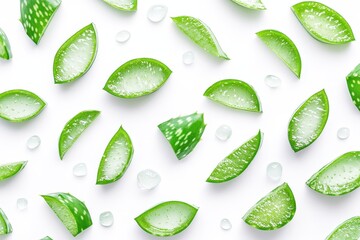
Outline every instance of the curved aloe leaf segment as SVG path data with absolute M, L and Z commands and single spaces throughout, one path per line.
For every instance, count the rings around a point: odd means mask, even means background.
M 27 161 L 20 161 L 22 162 L 7 163 L 9 164 L 0 165 L 0 181 L 10 178 L 14 176 L 20 172 L 24 169 L 27 163 Z
M 360 239 L 360 218 L 359 216 L 348 219 L 337 227 L 326 239 L 327 240 L 356 240 Z
M 248 111 L 255 112 L 262 112 L 261 104 L 259 99 L 253 87 L 246 83 L 240 80 L 231 79 L 222 80 L 217 82 L 212 85 L 205 91 L 204 96 L 215 102 L 235 109 Z
M 42 240 L 51 240 L 53 239 L 47 236 L 41 239 Z
M 358 65 L 357 65 L 355 69 L 347 75 L 346 79 L 349 92 L 351 97 L 354 104 L 358 109 L 360 112 L 360 64 Z
M 20 0 L 20 5 L 21 15 L 20 20 L 27 34 L 32 40 L 35 44 L 39 43 L 48 26 L 56 11 L 61 4 L 61 0 Z
M 104 2 L 117 9 L 124 11 L 136 11 L 137 9 L 137 0 L 103 0 Z
M 255 157 L 261 145 L 262 138 L 262 134 L 259 130 L 258 134 L 245 143 L 235 150 L 218 164 L 211 174 L 207 180 L 207 182 L 214 183 L 220 183 L 228 181 L 235 178 L 245 171 Z
M 95 59 L 97 52 L 97 37 L 96 30 L 94 24 L 90 24 L 77 32 L 71 37 L 60 47 L 55 56 L 53 67 L 54 80 L 56 84 L 68 83 L 78 79 L 84 75 L 91 67 Z
M 266 10 L 266 8 L 262 2 L 261 0 L 231 0 L 234 2 L 239 5 L 249 9 L 258 10 Z
M 165 84 L 172 72 L 166 65 L 157 60 L 148 58 L 137 58 L 139 59 L 134 59 L 127 62 L 118 68 L 109 78 L 104 87 L 104 90 L 113 95 L 117 97 L 124 98 L 135 98 L 150 94 L 158 90 L 161 86 Z
M 11 225 L 6 215 L 0 207 L 0 236 L 3 235 L 4 235 L 12 233 L 13 230 Z
M 0 117 L 6 120 L 13 122 L 22 122 L 33 118 L 39 114 L 47 104 L 35 94 L 26 90 L 16 89 L 15 90 L 11 90 L 4 92 L 0 94 Z
M 296 202 L 293 194 L 290 188 L 287 183 L 283 183 L 283 184 L 276 188 L 264 197 L 259 201 L 244 215 L 243 220 L 249 225 L 257 229 L 262 230 L 273 230 L 278 229 L 284 226 L 292 220 L 295 214 L 296 210 Z
M 201 137 L 205 129 L 206 125 L 204 122 L 203 114 L 194 113 L 194 114 L 179 117 L 171 119 L 158 125 L 158 127 L 170 144 L 177 158 L 180 160 L 184 158 L 191 153 L 201 139 Z
M 289 142 L 293 150 L 297 152 L 309 146 L 319 137 L 323 130 L 326 124 L 328 118 L 329 112 L 329 105 L 327 96 L 325 90 L 321 90 L 313 95 L 308 99 L 299 107 L 293 115 L 289 123 L 288 130 L 288 136 Z
M 85 204 L 81 201 L 75 197 L 68 193 L 54 193 L 46 195 L 42 195 L 43 198 L 72 235 L 76 236 L 83 231 L 88 228 L 92 225 L 92 220 L 89 212 Z
M 215 36 L 207 25 L 198 19 L 190 16 L 179 16 L 177 17 L 173 17 L 172 19 L 178 28 L 194 42 L 204 50 L 214 56 L 218 57 L 222 59 L 229 60 L 228 56 L 226 54 L 222 49 Z
M 290 38 L 281 32 L 274 30 L 264 30 L 256 33 L 259 38 L 280 58 L 297 77 L 300 78 L 302 64 L 300 55 L 298 50 L 296 46 Z
M 2 58 L 8 60 L 12 58 L 12 54 L 10 44 L 8 39 L 4 31 L 0 28 L 0 58 Z
M 106 148 L 102 158 L 98 169 L 97 180 L 96 184 L 102 185 L 111 183 L 116 181 L 120 179 L 124 174 L 129 166 L 131 162 L 134 150 L 133 147 L 132 142 L 129 136 L 125 130 L 121 126 L 120 128 L 110 141 Z
M 342 155 L 332 162 L 328 164 L 321 169 L 316 173 L 307 181 L 307 185 L 314 190 L 320 193 L 333 196 L 346 194 L 356 189 L 360 186 L 360 152 L 349 152 Z
M 184 202 L 176 201 L 168 201 L 160 204 L 146 211 L 137 217 L 135 219 L 139 226 L 145 231 L 153 235 L 162 237 L 167 236 L 172 236 L 177 234 L 186 229 L 190 225 L 194 218 L 198 210 L 198 208 L 190 205 Z
M 83 111 L 79 113 L 67 122 L 61 133 L 58 146 L 59 146 L 59 154 L 61 159 L 64 159 L 63 158 L 66 153 L 76 141 L 80 136 L 90 125 L 98 116 L 100 113 L 100 111 L 92 110 L 88 111 Z
M 322 42 L 330 44 L 342 44 L 350 42 L 355 40 L 353 32 L 350 26 L 346 20 L 338 13 L 336 11 L 321 3 L 313 1 L 304 1 L 306 2 L 301 2 L 292 6 L 292 10 L 300 22 L 306 30 L 310 33 L 312 37 Z

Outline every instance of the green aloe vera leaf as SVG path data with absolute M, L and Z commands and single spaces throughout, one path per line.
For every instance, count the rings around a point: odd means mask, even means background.
M 241 6 L 249 9 L 258 10 L 266 10 L 266 8 L 262 2 L 261 0 L 231 0 L 235 3 Z
M 8 39 L 4 31 L 0 28 L 0 58 L 7 60 L 11 59 L 12 57 L 11 47 Z
M 10 178 L 14 176 L 20 172 L 24 169 L 27 163 L 27 161 L 22 161 L 20 162 L 15 162 L 2 165 L 0 165 L 0 181 Z
M 106 3 L 114 8 L 124 11 L 136 11 L 137 9 L 137 0 L 102 0 Z
M 6 215 L 2 209 L 0 207 L 0 236 L 2 235 L 6 235 L 12 233 L 13 230 L 11 225 Z
M 360 239 L 360 217 L 356 216 L 349 219 L 342 223 L 328 236 L 327 236 L 326 240 L 356 240 Z
M 351 97 L 354 104 L 358 109 L 360 112 L 360 64 L 356 66 L 356 68 L 347 75 L 346 80 L 349 92 Z

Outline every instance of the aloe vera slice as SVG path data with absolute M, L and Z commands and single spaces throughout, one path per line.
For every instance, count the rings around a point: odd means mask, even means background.
M 266 10 L 266 8 L 262 2 L 261 0 L 231 0 L 234 2 L 239 5 L 249 9 L 258 10 Z
M 125 130 L 121 126 L 120 128 L 113 137 L 110 141 L 106 148 L 102 158 L 98 169 L 97 180 L 96 184 L 102 185 L 107 184 L 114 182 L 118 180 L 123 176 L 130 164 L 134 151 L 131 139 Z
M 0 117 L 6 120 L 13 122 L 21 122 L 32 119 L 36 116 L 42 111 L 46 104 L 44 101 L 35 94 L 26 90 L 16 89 L 15 90 L 11 90 L 4 92 L 0 94 Z
M 32 40 L 35 44 L 39 43 L 55 13 L 61 4 L 61 0 L 20 0 L 20 5 L 21 15 L 20 20 L 27 34 Z
M 103 0 L 104 2 L 113 7 L 120 10 L 125 11 L 136 11 L 137 9 L 137 0 Z
M 346 79 L 349 92 L 351 97 L 354 104 L 358 109 L 360 112 L 360 64 L 358 65 L 357 65 L 355 69 L 347 75 Z
M 304 1 L 306 2 L 301 2 L 292 6 L 292 10 L 300 22 L 303 26 L 309 33 L 313 37 L 319 41 L 330 44 L 342 44 L 350 42 L 355 40 L 354 34 L 350 26 L 346 20 L 338 13 L 336 11 L 321 3 L 313 1 Z
M 53 239 L 47 236 L 41 239 L 42 240 L 51 240 Z
M 11 225 L 6 215 L 0 207 L 0 236 L 3 235 L 4 235 L 12 233 L 13 230 Z
M 278 229 L 284 226 L 292 220 L 295 214 L 296 210 L 296 202 L 293 194 L 291 189 L 287 183 L 283 183 L 268 194 L 260 200 L 244 215 L 243 220 L 249 225 L 257 229 L 262 230 L 273 230 Z
M 27 163 L 27 161 L 22 161 L 20 162 L 15 162 L 2 165 L 0 165 L 0 181 L 10 178 L 14 176 L 20 172 L 24 169 Z
M 88 110 L 90 111 L 83 111 L 79 113 L 67 122 L 61 133 L 58 146 L 59 146 L 59 154 L 61 159 L 64 159 L 63 158 L 66 153 L 76 141 L 80 136 L 90 125 L 98 116 L 100 113 L 100 111 L 92 110 Z
M 300 78 L 301 72 L 302 63 L 301 62 L 301 58 L 298 50 L 296 46 L 292 40 L 288 36 L 283 33 L 276 30 L 264 30 L 256 33 L 259 38 L 280 58 L 297 77 Z
M 215 36 L 209 27 L 204 23 L 200 20 L 190 16 L 179 16 L 177 17 L 173 17 L 172 19 L 178 28 L 194 42 L 200 47 L 207 52 L 214 56 L 218 57 L 222 59 L 229 60 L 228 56 L 226 54 L 222 49 Z
M 191 153 L 201 139 L 201 137 L 205 129 L 206 125 L 204 122 L 204 118 L 203 114 L 196 113 L 171 119 L 158 125 L 158 127 L 170 144 L 178 160 L 184 159 L 187 155 Z
M 261 104 L 259 99 L 255 91 L 252 86 L 240 80 L 231 79 L 222 80 L 217 82 L 212 85 L 205 91 L 204 96 L 215 102 L 235 109 L 248 111 L 255 112 L 262 112 Z
M 54 80 L 56 84 L 62 84 L 71 82 L 77 80 L 88 72 L 92 65 L 95 59 L 97 52 L 97 36 L 95 26 L 93 23 L 86 26 L 77 32 L 72 36 L 60 47 L 55 56 L 53 67 Z
M 81 201 L 72 195 L 68 193 L 53 193 L 46 195 L 42 195 L 43 198 L 72 235 L 76 236 L 86 229 L 92 225 L 92 220 L 89 212 L 85 204 Z
M 137 58 L 129 61 L 119 67 L 109 78 L 104 87 L 104 90 L 113 95 L 117 97 L 126 98 L 135 98 L 147 95 L 152 93 L 158 90 L 161 86 L 165 84 L 172 72 L 166 65 L 159 61 L 154 59 L 148 58 Z
M 0 28 L 0 58 L 2 58 L 8 60 L 12 58 L 12 54 L 10 44 L 8 39 L 4 31 Z
M 339 225 L 326 239 L 327 240 L 356 240 L 360 239 L 360 217 L 358 216 L 349 219 Z
M 257 135 L 253 137 L 248 141 L 235 150 L 229 155 L 222 160 L 216 167 L 208 178 L 206 182 L 215 183 L 220 183 L 228 181 L 238 177 L 241 173 L 245 171 L 255 157 L 261 145 L 262 134 L 260 130 Z
M 360 152 L 349 152 L 342 155 L 333 161 L 322 168 L 316 173 L 307 181 L 307 185 L 314 190 L 320 193 L 333 196 L 342 195 L 348 193 L 357 189 L 360 185 Z
M 326 124 L 328 118 L 329 112 L 329 105 L 327 96 L 325 90 L 321 90 L 313 95 L 304 102 L 296 111 L 293 115 L 289 123 L 288 130 L 288 136 L 289 142 L 293 150 L 297 152 L 309 146 L 319 137 L 323 130 Z
M 169 201 L 160 204 L 146 211 L 134 219 L 138 225 L 145 231 L 153 235 L 162 237 L 167 236 L 172 236 L 177 234 L 183 231 L 190 225 L 194 218 L 198 210 L 198 208 L 190 205 L 184 202 L 176 201 Z

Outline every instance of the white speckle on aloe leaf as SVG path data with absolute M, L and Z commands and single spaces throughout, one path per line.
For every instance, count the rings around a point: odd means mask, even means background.
M 119 32 L 116 35 L 115 40 L 119 43 L 123 43 L 127 42 L 130 38 L 131 36 L 130 32 L 126 30 L 123 30 Z
M 112 212 L 108 211 L 101 213 L 99 217 L 99 221 L 102 226 L 106 227 L 110 227 L 112 226 L 114 222 L 114 218 Z
M 166 6 L 162 5 L 155 5 L 150 7 L 147 14 L 147 18 L 152 22 L 157 23 L 162 21 L 166 16 L 168 9 Z
M 32 136 L 28 139 L 26 144 L 28 149 L 33 150 L 39 147 L 41 143 L 41 140 L 39 136 L 35 135 Z

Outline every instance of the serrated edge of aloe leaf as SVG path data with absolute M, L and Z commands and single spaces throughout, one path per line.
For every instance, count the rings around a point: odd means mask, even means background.
M 6 59 L 4 60 L 9 60 L 13 57 L 12 56 L 11 46 L 7 36 L 4 31 L 0 28 L 0 40 L 4 45 L 5 55 L 1 56 L 0 57 L 1 58 Z
M 296 212 L 297 206 L 295 197 L 288 183 L 284 182 L 284 183 L 275 188 L 271 191 L 269 192 L 254 204 L 245 214 L 242 218 L 244 222 L 250 226 L 259 230 L 268 231 L 270 231 L 282 228 L 283 227 L 289 223 L 294 217 Z M 266 228 L 258 227 L 247 222 L 246 219 L 248 215 L 252 212 L 252 210 L 256 208 L 258 204 L 259 203 L 265 199 L 267 199 L 269 195 L 279 190 L 281 188 L 283 188 L 289 194 L 290 198 L 290 202 L 294 205 L 294 209 L 290 217 L 287 222 L 283 222 L 283 223 L 279 225 L 274 228 Z
M 3 167 L 16 165 L 20 165 L 20 166 L 17 170 L 16 172 L 15 172 L 11 175 L 2 179 L 0 179 L 0 182 L 11 178 L 15 176 L 21 172 L 26 166 L 28 162 L 29 161 L 20 161 L 18 162 L 14 162 L 8 163 L 1 165 L 0 164 L 0 168 Z
M 298 152 L 308 147 L 312 144 L 319 138 L 325 127 L 329 116 L 329 113 L 330 107 L 327 95 L 324 88 L 309 97 L 303 102 L 300 105 L 294 112 L 291 117 L 288 126 L 288 140 L 290 144 L 290 145 L 294 152 Z M 290 137 L 290 125 L 293 119 L 295 114 L 301 109 L 302 109 L 305 103 L 306 103 L 312 98 L 316 95 L 320 94 L 322 92 L 325 98 L 328 109 L 325 120 L 323 126 L 318 133 L 316 138 L 311 142 L 310 143 L 299 148 L 295 148 L 295 146 L 293 146 L 293 142 L 294 142 Z
M 358 64 L 346 77 L 346 81 L 350 97 L 351 97 L 353 104 L 360 112 L 360 98 L 359 100 L 360 94 L 360 90 L 356 91 L 359 93 L 357 94 L 356 95 L 354 90 L 353 92 L 354 87 L 351 87 L 351 85 L 355 84 L 350 82 L 356 82 L 358 88 L 360 85 L 360 64 Z
M 350 25 L 344 17 L 339 13 L 333 9 L 322 3 L 314 1 L 304 1 L 293 5 L 291 8 L 291 9 L 298 20 L 303 27 L 312 37 L 320 42 L 321 42 L 334 45 L 338 45 L 348 43 L 356 40 L 352 29 Z M 312 3 L 317 4 L 323 6 L 329 10 L 337 14 L 350 31 L 351 35 L 350 40 L 339 42 L 333 42 L 323 38 L 319 36 L 313 32 L 310 31 L 302 21 L 299 15 L 297 14 L 299 13 L 297 9 L 295 9 L 305 3 Z
M 239 147 L 234 150 L 223 159 L 218 164 L 213 170 L 210 175 L 207 179 L 206 182 L 211 183 L 224 183 L 236 178 L 240 176 L 249 166 L 256 156 L 262 144 L 264 134 L 263 134 L 260 129 L 257 134 L 245 142 Z M 250 161 L 249 162 L 243 170 L 237 175 L 235 175 L 229 178 L 225 178 L 224 180 L 214 180 L 210 179 L 211 176 L 213 172 L 218 166 L 220 163 L 239 150 L 239 149 L 243 147 L 243 145 L 256 138 L 259 138 L 257 149 L 252 160 Z
M 156 205 L 148 209 L 142 213 L 134 219 L 137 223 L 141 229 L 150 234 L 154 236 L 164 237 L 169 236 L 173 236 L 185 230 L 189 227 L 196 216 L 199 209 L 199 207 L 191 205 L 185 202 L 181 201 L 167 201 Z M 172 232 L 171 234 L 163 235 L 161 235 L 155 234 L 150 231 L 149 231 L 141 225 L 139 223 L 138 219 L 142 217 L 146 214 L 154 209 L 164 205 L 172 204 L 170 203 L 178 203 L 186 205 L 190 207 L 194 210 L 194 214 L 188 223 L 183 225 L 179 231 Z
M 4 223 L 6 227 L 6 228 L 2 234 L 0 231 L 0 236 L 6 235 L 12 233 L 13 229 L 12 230 L 12 226 L 9 220 L 8 219 L 8 218 L 4 211 L 0 208 L 0 215 L 1 221 L 2 219 Z
M 126 8 L 120 7 L 107 1 L 108 0 L 103 0 L 103 2 L 104 2 L 110 6 L 114 8 L 122 11 L 133 12 L 137 10 L 137 0 L 134 1 L 134 6 L 131 8 Z
M 352 224 L 354 220 L 355 221 L 359 221 L 360 223 L 360 216 L 356 216 L 354 217 L 353 217 L 344 221 L 338 225 L 336 227 L 326 238 L 325 240 L 331 240 L 333 235 L 338 231 L 342 229 L 342 227 L 349 223 Z M 350 240 L 352 239 L 348 239 L 346 240 Z M 359 226 L 360 228 L 360 225 Z
M 61 161 L 65 155 L 72 146 L 76 141 L 82 134 L 91 124 L 100 114 L 101 112 L 97 110 L 86 110 L 80 112 L 70 119 L 64 126 L 59 138 L 58 145 L 59 154 Z M 85 115 L 90 115 L 88 114 L 92 113 L 94 117 L 92 120 L 92 122 L 88 124 L 80 134 L 74 139 L 73 144 L 70 145 L 68 149 L 62 150 L 61 146 L 63 141 L 63 136 L 66 126 L 71 123 L 79 117 Z
M 11 122 L 17 123 L 22 122 L 33 119 L 34 118 L 41 113 L 44 108 L 45 108 L 46 104 L 39 96 L 32 92 L 26 90 L 20 89 L 12 89 L 14 90 L 9 90 L 2 93 L 0 93 L 0 98 L 5 95 L 5 96 L 11 94 L 16 94 L 20 92 L 22 94 L 29 95 L 32 97 L 33 97 L 38 100 L 41 104 L 41 106 L 37 112 L 33 115 L 29 117 L 25 118 L 21 118 L 16 120 L 5 117 L 0 114 L 0 118 L 4 119 Z
M 311 185 L 312 182 L 317 180 L 318 177 L 329 167 L 333 164 L 335 164 L 339 161 L 346 157 L 346 155 L 349 155 L 357 153 L 360 154 L 360 151 L 350 151 L 352 152 L 347 152 L 337 157 L 337 158 L 323 166 L 322 168 L 315 173 L 306 181 L 306 185 L 313 190 L 321 194 L 329 196 L 340 196 L 351 192 L 355 190 L 360 187 L 360 178 L 354 181 L 355 182 L 357 182 L 356 186 L 353 188 L 348 189 L 345 191 L 338 193 L 330 192 L 332 193 L 327 192 L 327 193 L 320 191 L 317 189 L 312 188 Z
M 183 16 L 170 17 L 180 31 L 186 36 L 194 43 L 203 50 L 209 54 L 218 58 L 226 60 L 230 60 L 230 59 L 221 47 L 221 46 L 215 35 L 212 31 L 210 27 L 202 21 L 200 19 L 190 16 L 183 15 Z M 208 32 L 212 37 L 212 41 L 213 41 L 215 46 L 216 46 L 217 53 L 216 55 L 211 53 L 206 49 L 205 49 L 198 43 L 194 41 L 192 37 L 191 37 L 180 28 L 176 22 L 177 19 L 180 18 L 184 18 L 184 17 L 193 19 L 201 23 Z
M 299 52 L 298 49 L 293 41 L 285 34 L 277 30 L 271 29 L 266 29 L 256 33 L 256 34 L 267 47 L 281 59 L 283 63 L 285 63 L 290 70 L 298 77 L 296 78 L 300 78 L 301 75 L 302 65 L 301 57 Z M 270 32 L 275 33 L 277 36 L 282 38 L 286 40 L 294 50 L 297 57 L 300 60 L 298 68 L 298 71 L 291 66 L 289 62 L 288 62 L 276 51 L 268 45 L 266 41 L 263 40 L 262 35 L 264 33 L 266 34 Z
M 115 133 L 107 145 L 100 162 L 97 173 L 96 185 L 104 185 L 116 182 L 117 181 L 121 178 L 122 178 L 125 173 L 130 165 L 132 161 L 132 158 L 134 153 L 134 149 L 133 144 L 129 135 L 125 129 L 121 126 L 120 126 L 119 130 Z M 124 135 L 128 142 L 130 150 L 129 156 L 127 160 L 126 164 L 121 172 L 114 178 L 109 180 L 105 180 L 99 181 L 100 172 L 103 167 L 104 163 L 102 162 L 106 159 L 105 157 L 111 149 L 112 145 L 113 146 L 117 139 L 119 135 Z
M 94 23 L 90 23 L 84 27 L 79 30 L 69 38 L 60 46 L 55 55 L 53 65 L 53 69 L 54 83 L 57 84 L 64 84 L 72 82 L 77 80 L 85 75 L 91 68 L 96 58 L 98 49 L 98 40 L 96 27 Z M 89 29 L 91 29 L 94 31 L 95 41 L 95 47 L 94 52 L 91 58 L 91 60 L 86 67 L 85 70 L 72 78 L 66 81 L 60 81 L 56 79 L 55 74 L 56 66 L 58 66 L 59 65 L 58 60 L 59 59 L 58 55 L 62 52 L 63 52 L 63 47 L 69 47 L 68 43 L 72 43 L 78 36 L 80 33 L 84 32 Z
M 240 6 L 244 7 L 248 9 L 255 10 L 265 10 L 267 9 L 263 3 L 261 2 L 263 1 L 259 0 L 259 4 L 260 2 L 262 5 L 262 7 L 253 7 L 243 1 L 239 0 L 241 1 L 237 0 L 230 0 L 233 2 L 239 5 Z
M 157 91 L 165 84 L 171 75 L 172 71 L 167 65 L 160 61 L 156 59 L 150 58 L 136 58 L 126 62 L 116 69 L 110 76 L 104 86 L 103 89 L 104 90 L 113 96 L 125 99 L 130 99 L 137 98 L 149 95 L 156 92 Z M 166 77 L 162 83 L 156 88 L 151 91 L 142 92 L 142 94 L 140 95 L 132 94 L 127 96 L 118 94 L 113 91 L 108 87 L 108 83 L 113 76 L 116 76 L 119 71 L 131 64 L 138 62 L 139 61 L 145 61 L 157 64 L 161 66 L 161 68 L 165 70 Z

